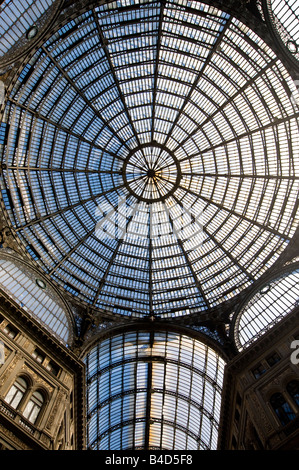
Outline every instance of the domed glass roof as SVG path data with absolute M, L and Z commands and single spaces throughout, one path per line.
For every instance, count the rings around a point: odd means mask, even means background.
M 294 82 L 271 48 L 248 27 L 227 13 L 198 1 L 126 1 L 106 3 L 83 12 L 63 25 L 37 50 L 18 76 L 8 99 L 1 129 L 3 190 L 3 198 L 9 218 L 20 239 L 45 272 L 79 299 L 98 309 L 115 314 L 143 317 L 154 314 L 163 317 L 205 313 L 241 292 L 269 269 L 288 245 L 297 226 L 298 188 L 298 107 L 292 97 L 296 91 Z

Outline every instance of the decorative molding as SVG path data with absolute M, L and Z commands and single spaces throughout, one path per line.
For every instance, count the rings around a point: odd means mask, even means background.
M 57 415 L 59 407 L 65 402 L 65 394 L 63 391 L 59 391 L 57 396 L 53 407 L 50 415 L 47 422 L 46 426 L 46 430 L 51 431 L 55 422 L 55 419 Z
M 38 33 L 35 39 L 28 39 L 25 34 L 18 38 L 14 45 L 0 58 L 0 73 L 2 71 L 6 72 L 10 67 L 15 65 L 17 62 L 19 60 L 31 52 L 32 49 L 36 48 L 44 37 L 55 21 L 60 12 L 60 10 L 63 6 L 64 0 L 55 0 L 50 7 L 45 9 L 44 13 L 36 20 L 34 24 L 38 27 Z M 22 20 L 22 16 L 21 14 L 20 20 Z
M 0 383 L 0 387 L 2 387 L 7 379 L 8 379 L 12 372 L 16 367 L 17 363 L 22 359 L 23 359 L 22 355 L 18 352 L 17 352 L 14 357 L 11 361 L 9 365 L 5 370 L 4 374 L 1 376 Z
M 1 244 L 3 248 L 6 248 L 11 249 L 17 253 L 22 256 L 24 256 L 24 253 L 13 232 L 13 229 L 5 225 L 3 226 L 0 221 L 0 246 Z
M 268 436 L 273 430 L 273 427 L 270 422 L 266 413 L 260 404 L 260 403 L 256 395 L 253 393 L 250 397 L 250 401 L 252 401 L 253 405 L 253 409 L 255 410 L 253 422 L 257 421 L 261 423 L 261 427 L 259 424 L 258 428 L 264 435 L 265 438 L 266 436 L 264 432 L 265 430 Z
M 26 371 L 33 379 L 34 383 L 47 389 L 48 393 L 51 394 L 55 388 L 52 386 L 47 382 L 39 375 L 29 367 L 28 367 L 26 363 L 24 363 L 22 367 L 22 370 Z
M 31 450 L 31 448 L 27 446 L 24 442 L 17 438 L 14 433 L 13 433 L 2 425 L 1 423 L 0 426 L 0 436 L 1 434 L 12 441 L 16 446 L 17 447 L 21 449 L 19 450 Z

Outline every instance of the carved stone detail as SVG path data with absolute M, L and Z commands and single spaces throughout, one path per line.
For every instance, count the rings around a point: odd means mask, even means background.
M 11 374 L 12 372 L 15 368 L 17 364 L 21 359 L 23 357 L 19 354 L 21 353 L 16 353 L 15 357 L 12 360 L 9 365 L 6 369 L 4 373 L 1 377 L 0 382 L 0 387 L 2 387 L 5 382 Z
M 284 381 L 285 379 L 288 375 L 290 371 L 289 372 L 289 369 L 283 371 L 264 386 L 262 391 L 265 398 L 276 391 L 278 391 L 282 392 L 284 388 Z
M 59 391 L 55 401 L 55 403 L 52 409 L 51 413 L 49 417 L 46 425 L 46 429 L 50 432 L 55 422 L 55 419 L 59 408 L 61 404 L 63 404 L 65 401 L 65 394 L 63 391 Z
M 23 251 L 21 250 L 20 246 L 15 237 L 12 230 L 7 226 L 2 226 L 0 229 L 0 246 L 1 244 L 3 248 L 9 248 L 21 255 L 23 255 Z
M 0 433 L 1 433 L 7 437 L 13 442 L 15 443 L 16 447 L 20 448 L 22 450 L 32 450 L 27 445 L 15 436 L 12 432 L 7 429 L 1 424 L 0 425 Z
M 253 409 L 255 410 L 254 417 L 254 421 L 256 420 L 260 421 L 261 424 L 262 422 L 262 426 L 258 426 L 258 428 L 264 431 L 266 431 L 267 435 L 272 431 L 273 431 L 273 427 L 269 421 L 269 420 L 266 413 L 260 404 L 258 398 L 254 395 L 253 394 L 250 398 L 252 403 L 253 403 Z
M 34 371 L 25 364 L 23 364 L 22 369 L 23 370 L 27 372 L 28 372 L 33 379 L 35 383 L 47 389 L 50 395 L 53 392 L 54 388 L 53 386 L 52 386 L 40 376 L 34 372 Z

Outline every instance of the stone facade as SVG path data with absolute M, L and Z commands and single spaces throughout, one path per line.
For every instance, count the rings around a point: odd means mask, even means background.
M 293 351 L 292 346 L 294 341 L 298 340 L 299 330 L 298 324 L 299 314 L 298 307 L 275 327 L 233 359 L 227 366 L 223 395 L 222 418 L 219 443 L 220 449 L 245 450 L 299 450 L 299 407 L 287 391 L 288 384 L 295 380 L 299 381 L 299 365 L 292 358 Z M 276 394 L 280 394 L 285 400 L 286 406 L 292 411 L 292 419 L 286 424 L 282 423 L 271 404 L 271 398 Z
M 83 422 L 84 400 L 84 366 L 70 351 L 47 333 L 36 321 L 1 293 L 0 298 L 0 340 L 4 345 L 5 358 L 0 367 L 0 448 L 27 450 L 74 450 L 84 448 L 84 426 Z M 44 399 L 42 406 L 34 423 L 22 415 L 35 390 L 40 392 Z M 23 378 L 28 386 L 18 406 L 9 403 L 8 394 L 19 377 Z

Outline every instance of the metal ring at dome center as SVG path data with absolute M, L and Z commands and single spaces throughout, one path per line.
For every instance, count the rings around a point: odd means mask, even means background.
M 166 200 L 176 190 L 180 183 L 181 177 L 181 171 L 178 159 L 167 149 L 156 142 L 151 144 L 146 144 L 137 148 L 130 152 L 125 161 L 122 170 L 123 179 L 127 189 L 139 200 L 150 203 Z

